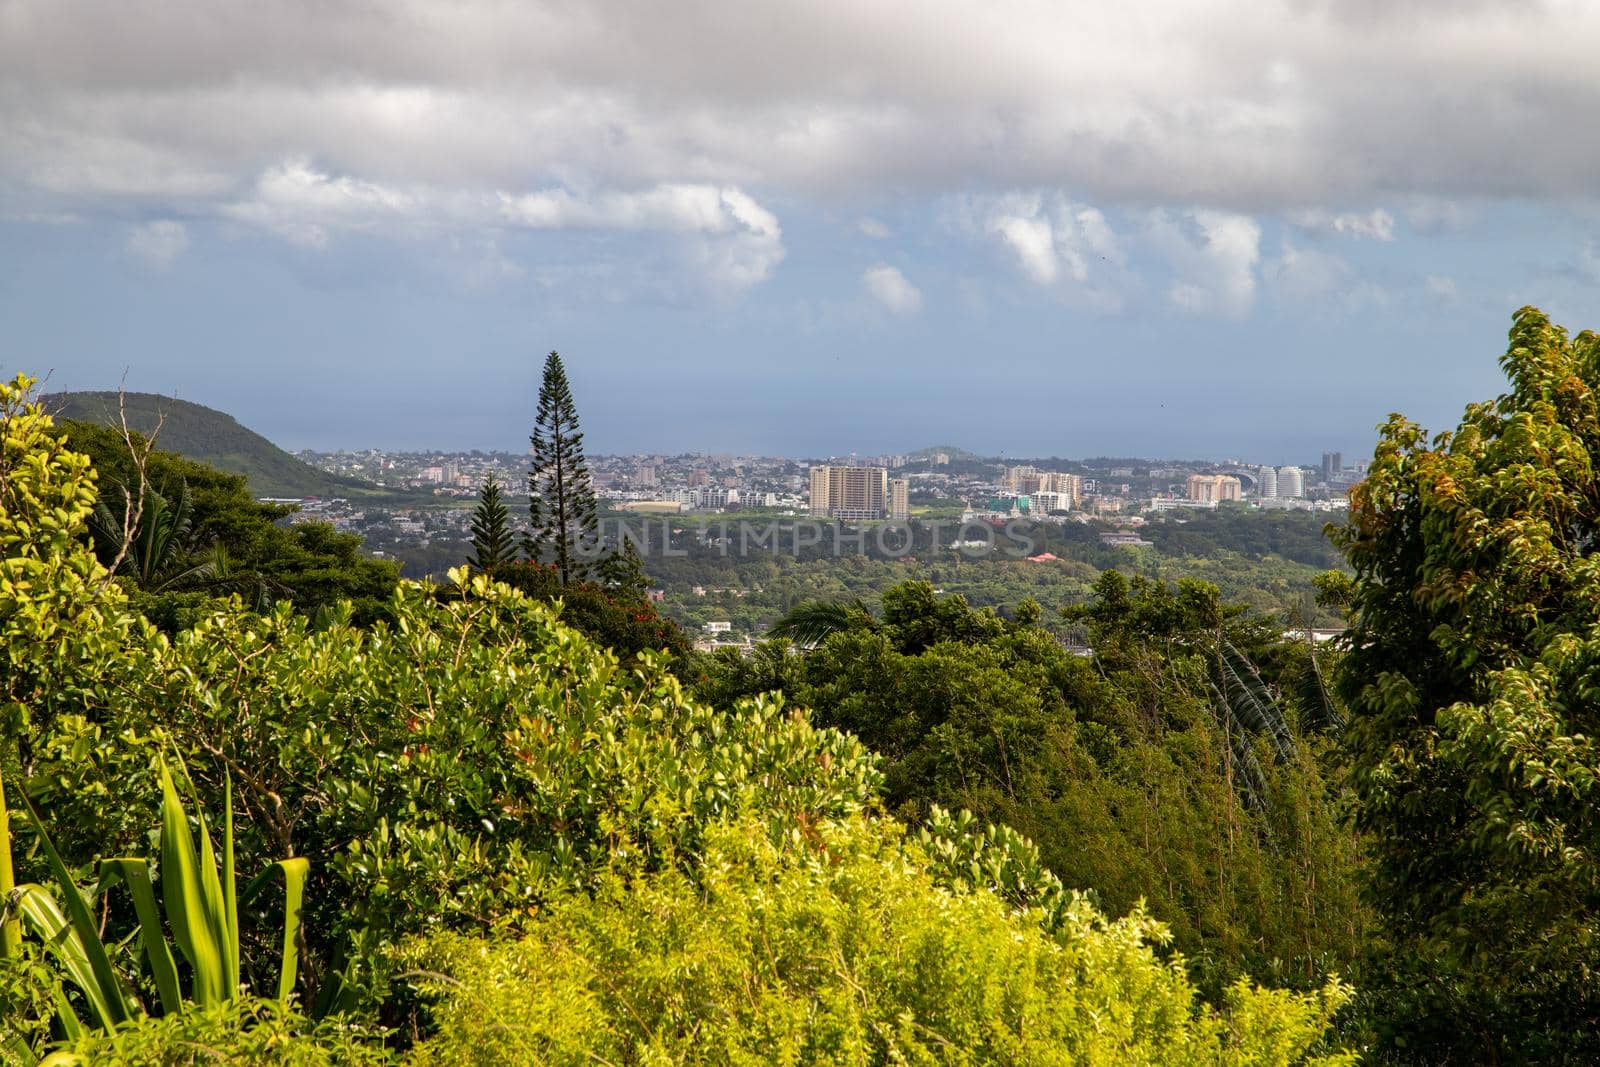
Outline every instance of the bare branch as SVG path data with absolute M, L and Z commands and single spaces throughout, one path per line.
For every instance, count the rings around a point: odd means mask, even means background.
M 107 574 L 101 585 L 101 590 L 112 581 L 121 565 L 125 562 L 142 520 L 148 489 L 147 465 L 149 456 L 164 425 L 166 416 L 164 411 L 158 412 L 157 424 L 137 442 L 127 420 L 125 389 L 127 373 L 125 369 L 118 391 L 120 433 L 137 475 L 137 495 L 131 493 L 126 485 L 121 488 L 124 498 L 122 532 L 117 553 L 107 569 Z

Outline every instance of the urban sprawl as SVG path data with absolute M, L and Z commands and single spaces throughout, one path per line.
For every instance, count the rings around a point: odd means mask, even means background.
M 822 460 L 724 454 L 594 456 L 589 463 L 600 502 L 617 513 L 664 516 L 711 512 L 823 518 L 850 522 L 911 520 L 930 505 L 958 503 L 963 521 L 1027 519 L 1040 522 L 1103 521 L 1107 540 L 1138 544 L 1137 529 L 1149 515 L 1232 504 L 1259 509 L 1335 510 L 1345 508 L 1347 490 L 1364 476 L 1363 466 L 1346 467 L 1339 452 L 1324 453 L 1318 465 L 1259 465 L 1233 461 L 1043 460 L 1012 464 L 983 460 L 965 453 L 929 450 L 923 453 L 832 457 Z M 410 492 L 409 504 L 376 506 L 342 498 L 299 500 L 299 517 L 366 534 L 381 525 L 389 536 L 421 540 L 464 537 L 471 506 L 485 480 L 494 476 L 512 496 L 525 492 L 528 456 L 510 452 L 403 452 L 369 450 L 298 453 L 302 460 L 328 472 L 359 477 L 387 489 Z

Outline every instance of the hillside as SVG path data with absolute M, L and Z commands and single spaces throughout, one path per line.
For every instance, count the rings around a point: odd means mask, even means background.
M 378 488 L 361 480 L 330 474 L 303 463 L 264 437 L 239 424 L 231 415 L 195 403 L 148 393 L 127 392 L 124 400 L 130 427 L 146 434 L 166 415 L 158 439 L 158 447 L 245 477 L 254 495 L 273 497 L 321 497 L 363 495 Z M 118 393 L 108 392 L 61 392 L 44 397 L 47 408 L 59 418 L 114 424 L 118 422 Z

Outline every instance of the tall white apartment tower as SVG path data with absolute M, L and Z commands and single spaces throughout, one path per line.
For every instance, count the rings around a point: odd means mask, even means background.
M 897 522 L 905 522 L 909 520 L 909 480 L 901 478 L 888 480 L 888 519 Z
M 1257 493 L 1258 497 L 1265 499 L 1276 498 L 1279 494 L 1277 470 L 1269 466 L 1264 466 L 1259 469 Z
M 1303 473 L 1300 468 L 1292 466 L 1285 466 L 1277 469 L 1277 495 L 1282 498 L 1300 498 L 1304 497 Z

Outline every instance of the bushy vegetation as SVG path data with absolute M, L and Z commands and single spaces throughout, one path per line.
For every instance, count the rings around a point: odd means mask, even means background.
M 710 835 L 692 876 L 675 867 L 641 877 L 618 871 L 601 880 L 592 896 L 569 898 L 525 940 L 436 939 L 413 949 L 424 989 L 437 998 L 438 1035 L 418 1049 L 418 1063 L 951 1064 L 1044 1064 L 1350 1063 L 1349 1054 L 1310 1055 L 1349 992 L 1333 981 L 1312 995 L 1291 996 L 1237 983 L 1218 1012 L 1200 1005 L 1180 963 L 1157 958 L 1163 928 L 1139 912 L 1111 923 L 1080 897 L 1069 904 L 1054 933 L 1016 918 L 992 892 L 940 888 L 888 821 L 854 821 L 809 827 L 803 839 L 777 842 L 758 825 L 723 826 Z
M 799 973 L 831 957 L 834 933 L 795 947 L 795 972 L 766 972 L 772 995 L 724 1026 L 727 1048 L 760 1049 L 767 1033 L 856 1042 L 864 1062 L 880 1062 L 895 1047 L 925 1047 L 936 1062 L 971 1058 L 929 1037 L 941 1025 L 963 1035 L 988 1013 L 969 997 L 1019 982 L 1013 1016 L 1045 995 L 1009 969 L 1026 957 L 1047 986 L 1077 973 L 1066 961 L 1112 948 L 1127 976 L 1061 1005 L 1018 1039 L 1156 1050 L 1171 1042 L 1223 1043 L 1251 1063 L 1263 1049 L 1227 1032 L 1227 1019 L 1270 1016 L 1281 1056 L 1295 1061 L 1318 1039 L 1342 995 L 1335 987 L 1310 999 L 1244 993 L 1227 1016 L 1195 1002 L 1179 964 L 1152 954 L 1163 928 L 1138 917 L 1109 927 L 1086 901 L 1054 909 L 1050 926 L 981 872 L 1022 870 L 1004 857 L 972 873 L 899 842 L 894 822 L 873 814 L 881 780 L 875 757 L 850 735 L 817 727 L 775 699 L 746 699 L 719 711 L 688 698 L 657 655 L 629 668 L 511 587 L 463 576 L 453 596 L 402 584 L 382 620 L 358 628 L 346 608 L 305 616 L 284 603 L 261 615 L 237 598 L 207 603 L 194 623 L 169 636 L 143 618 L 90 551 L 86 526 L 99 494 L 87 458 L 67 448 L 20 382 L 6 387 L 0 540 L 6 551 L 0 602 L 8 666 L 0 699 L 8 710 L 0 782 L 43 812 L 65 868 L 85 872 L 107 856 L 140 854 L 162 791 L 161 759 L 182 759 L 192 780 L 197 811 L 231 822 L 226 869 L 252 870 L 284 857 L 307 860 L 312 876 L 300 917 L 304 943 L 292 1007 L 239 997 L 217 1004 L 185 1001 L 72 1035 L 65 1046 L 92 1060 L 170 1060 L 197 1043 L 228 1056 L 322 1063 L 353 1041 L 378 1052 L 346 1024 L 390 1028 L 390 1046 L 450 1060 L 471 1007 L 403 970 L 429 945 L 556 943 L 609 924 L 619 953 L 641 938 L 668 936 L 605 981 L 662 989 L 666 1010 L 690 1041 L 698 1024 L 684 1011 L 720 1011 L 721 979 L 668 994 L 672 961 L 702 950 L 711 928 L 662 930 L 659 909 L 733 918 L 760 905 L 744 891 L 764 886 L 782 898 L 805 892 L 851 944 L 849 979 Z M 37 983 L 52 974 L 31 945 L 8 948 L 3 979 L 9 1042 L 18 1055 L 42 1052 L 37 1010 L 51 1003 L 59 1027 L 74 993 L 37 997 Z M 163 974 L 124 932 L 140 922 L 91 878 L 76 879 L 105 921 L 107 960 L 128 991 L 157 1006 Z M 242 982 L 270 990 L 286 951 L 272 924 L 231 924 Z M 909 926 L 915 914 L 885 891 L 897 886 L 961 915 L 975 937 Z M 20 882 L 47 882 L 39 832 L 14 822 L 5 843 Z M 936 962 L 972 975 L 944 993 L 917 987 L 917 957 Z M 572 981 L 597 981 L 593 967 L 540 990 L 553 1011 L 579 1013 L 584 1005 L 564 1002 Z M 1086 1019 L 1097 998 L 1133 1021 L 1103 1035 Z M 798 939 L 811 928 L 800 898 L 772 919 Z M 592 1039 L 627 1047 L 641 1036 L 620 1017 Z M 871 979 L 870 1008 L 851 1016 L 852 983 Z M 825 994 L 839 1015 L 826 1026 L 810 1005 Z M 163 895 L 176 875 L 169 861 L 156 876 Z M 348 1021 L 314 1025 L 296 1011 Z M 846 886 L 877 887 L 858 899 Z
M 1600 344 L 1523 310 L 1505 360 L 1513 390 L 1434 439 L 1396 416 L 1336 538 L 1353 570 L 1306 582 L 1318 613 L 1350 613 L 1342 649 L 1318 648 L 1204 581 L 1089 567 L 1075 601 L 1012 600 L 1001 612 L 912 580 L 868 597 L 791 602 L 776 636 L 748 654 L 690 654 L 675 627 L 639 606 L 639 561 L 615 555 L 587 581 L 503 556 L 442 586 L 410 583 L 250 500 L 240 480 L 155 452 L 146 463 L 150 530 L 117 525 L 115 485 L 130 485 L 126 441 L 83 424 L 56 427 L 20 379 L 0 386 L 0 1057 L 54 1063 L 1298 1063 L 1401 1062 L 1592 1062 L 1599 1054 L 1595 712 Z
M 1214 588 L 1188 581 L 1176 588 L 1111 572 L 1101 578 L 1092 605 L 1077 614 L 1093 636 L 1095 658 L 1073 655 L 1041 627 L 1038 607 L 1025 603 L 1007 620 L 916 582 L 886 592 L 881 619 L 848 605 L 820 618 L 796 613 L 813 627 L 796 635 L 812 647 L 801 656 L 784 640 L 763 646 L 747 659 L 729 651 L 704 659 L 701 695 L 721 704 L 763 689 L 780 690 L 810 708 L 818 721 L 851 732 L 884 757 L 886 803 L 902 817 L 920 822 L 935 808 L 966 809 L 1037 841 L 1044 864 L 1070 887 L 1092 890 L 1117 915 L 1145 901 L 1214 991 L 1245 970 L 1312 987 L 1356 959 L 1367 924 L 1355 884 L 1356 841 L 1339 824 L 1327 797 L 1334 788 L 1316 758 L 1324 743 L 1296 723 L 1308 717 L 1286 685 L 1305 652 L 1283 645 L 1269 629 L 1221 606 Z M 1268 669 L 1263 681 L 1239 648 L 1250 649 Z
M 153 546 L 148 552 L 136 552 L 116 573 L 125 578 L 139 610 L 171 632 L 192 624 L 214 595 L 236 593 L 256 607 L 283 601 L 308 614 L 349 601 L 353 619 L 366 624 L 384 615 L 399 577 L 395 564 L 362 555 L 360 537 L 340 533 L 325 523 L 285 524 L 292 507 L 258 502 L 243 476 L 224 472 L 174 453 L 154 448 L 145 461 L 146 498 L 132 541 Z M 130 496 L 137 501 L 140 480 L 134 452 L 118 430 L 88 422 L 68 422 L 61 426 L 70 448 L 89 457 L 95 471 L 99 521 L 91 522 L 95 551 L 101 562 L 110 565 L 118 557 Z M 181 502 L 183 513 L 163 536 L 153 536 L 163 510 L 178 511 Z M 143 442 L 136 436 L 133 448 L 142 452 Z
M 1588 331 L 1572 338 L 1532 308 L 1519 312 L 1503 364 L 1513 388 L 1495 401 L 1470 406 L 1457 430 L 1430 438 L 1399 415 L 1386 424 L 1367 480 L 1354 495 L 1351 522 L 1338 535 L 1355 569 L 1351 649 L 1341 683 L 1352 713 L 1347 735 L 1358 824 L 1371 844 L 1372 897 L 1397 948 L 1381 1025 L 1418 1058 L 1592 1062 L 1600 1058 L 1600 793 L 1600 711 L 1594 682 L 1600 665 L 1600 562 L 1593 553 L 1600 526 L 1596 462 L 1600 454 L 1600 339 Z

